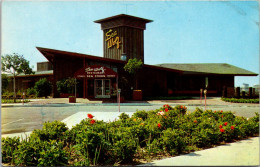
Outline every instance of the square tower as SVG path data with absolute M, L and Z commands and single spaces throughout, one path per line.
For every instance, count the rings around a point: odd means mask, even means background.
M 114 59 L 121 60 L 121 56 L 124 55 L 126 56 L 126 60 L 133 58 L 141 59 L 144 63 L 144 33 L 143 33 L 146 28 L 146 23 L 149 23 L 153 21 L 151 20 L 145 19 L 133 16 L 122 14 L 110 17 L 99 20 L 94 21 L 95 23 L 99 23 L 101 24 L 101 28 L 103 31 L 103 49 L 104 57 Z

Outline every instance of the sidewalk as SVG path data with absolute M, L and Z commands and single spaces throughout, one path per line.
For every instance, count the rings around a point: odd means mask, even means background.
M 160 160 L 156 160 L 150 163 L 143 164 L 138 166 L 254 166 L 259 165 L 259 137 L 254 137 L 249 139 L 236 142 L 237 143 L 232 143 L 204 150 L 198 151 L 188 154 Z M 61 121 L 67 124 L 68 128 L 71 128 L 82 120 L 87 118 L 87 112 L 79 112 L 74 114 Z M 119 118 L 117 117 L 122 113 L 116 112 L 96 112 L 91 114 L 93 114 L 95 119 L 107 121 L 112 121 Z M 9 137 L 20 136 L 24 137 L 32 132 L 27 132 L 25 133 L 21 133 L 2 135 L 2 137 Z M 135 112 L 127 112 L 130 116 Z
M 259 166 L 259 137 L 254 137 L 249 139 L 216 147 L 204 150 L 198 151 L 184 155 L 154 161 L 150 163 L 143 164 L 137 166 Z

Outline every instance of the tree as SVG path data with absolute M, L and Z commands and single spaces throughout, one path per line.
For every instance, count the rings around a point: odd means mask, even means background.
M 51 94 L 52 90 L 52 84 L 45 78 L 43 78 L 36 82 L 34 87 L 36 92 L 37 97 L 46 97 Z
M 1 56 L 2 70 L 3 71 L 9 73 L 13 75 L 13 80 L 14 98 L 14 102 L 16 98 L 16 91 L 15 80 L 16 76 L 22 73 L 27 74 L 34 74 L 34 73 L 30 67 L 29 65 L 29 61 L 24 58 L 23 55 L 20 55 L 16 53 L 12 53 L 14 54 L 6 54 L 5 56 Z
M 135 58 L 133 59 L 129 59 L 127 63 L 124 67 L 124 70 L 128 72 L 135 78 L 135 89 L 139 88 L 138 87 L 137 80 L 136 76 L 137 78 L 137 74 L 138 70 L 142 68 L 143 64 L 143 62 L 142 61 Z
M 9 83 L 9 79 L 6 74 L 1 74 L 1 80 L 2 94 L 7 88 Z

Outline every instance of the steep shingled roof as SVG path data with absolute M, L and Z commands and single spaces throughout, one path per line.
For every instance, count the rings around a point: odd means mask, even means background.
M 156 65 L 156 66 L 168 68 L 178 70 L 184 71 L 188 74 L 189 73 L 197 73 L 216 74 L 228 75 L 243 76 L 257 76 L 258 74 L 229 64 L 223 63 L 195 63 L 193 64 L 160 64 Z

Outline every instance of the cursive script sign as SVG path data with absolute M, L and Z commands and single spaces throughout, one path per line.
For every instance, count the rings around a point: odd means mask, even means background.
M 76 78 L 87 78 L 91 79 L 92 77 L 92 79 L 97 78 L 115 78 L 117 75 L 117 73 L 111 69 L 104 66 L 94 65 L 93 66 L 89 66 L 85 68 L 83 68 L 77 71 L 74 75 Z
M 111 28 L 106 34 L 106 36 L 107 48 L 111 48 L 111 47 L 116 45 L 117 49 L 119 49 L 121 41 L 120 40 L 119 36 L 117 36 L 117 31 L 113 31 Z

